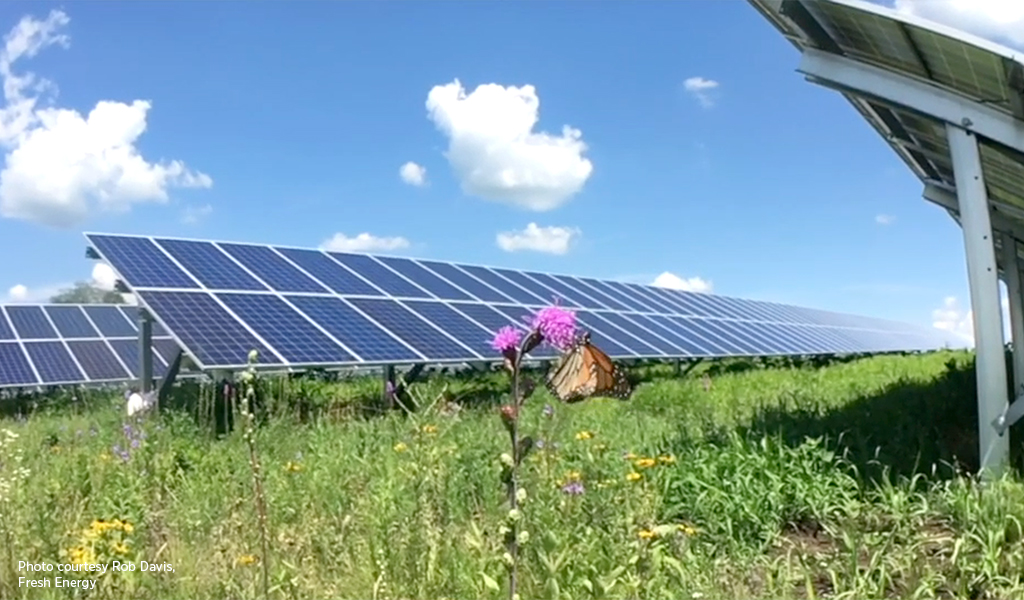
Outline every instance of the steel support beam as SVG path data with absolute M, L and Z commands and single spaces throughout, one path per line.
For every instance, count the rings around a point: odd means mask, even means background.
M 944 122 L 954 124 L 1024 153 L 1024 123 L 1003 112 L 983 105 L 966 97 L 910 76 L 902 75 L 852 59 L 809 48 L 803 51 L 798 71 L 806 75 L 812 82 L 855 95 L 878 98 L 930 116 Z
M 1007 297 L 1011 323 L 1013 380 L 1016 399 L 992 424 L 1000 436 L 1005 435 L 1006 430 L 1024 415 L 1024 401 L 1020 398 L 1024 390 L 1024 293 L 1022 289 L 1021 265 L 1017 252 L 1017 240 L 1010 235 L 1002 234 L 1002 247 L 1003 271 L 1007 287 Z
M 152 328 L 152 318 L 144 308 L 138 308 L 138 341 L 139 361 L 138 386 L 140 394 L 144 394 L 152 390 L 153 378 Z
M 993 424 L 1004 412 L 1007 406 L 1006 371 L 998 281 L 998 272 L 987 196 L 976 135 L 972 132 L 947 123 L 946 129 L 953 162 L 962 227 L 964 236 L 975 340 L 978 407 L 979 449 L 980 466 L 983 476 L 998 476 L 1007 466 L 1009 454 L 1009 439 L 998 434 Z

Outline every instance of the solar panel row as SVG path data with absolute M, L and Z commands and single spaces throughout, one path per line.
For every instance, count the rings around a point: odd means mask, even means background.
M 420 260 L 232 243 L 98 234 L 85 234 L 96 251 L 204 369 L 243 367 L 250 349 L 259 349 L 262 364 L 298 367 L 334 365 L 496 360 L 488 341 L 500 326 L 521 324 L 530 312 L 555 300 L 574 311 L 597 344 L 614 358 L 667 358 L 874 352 L 933 349 L 951 342 L 939 332 L 893 322 L 728 297 L 685 292 L 622 282 Z M 540 348 L 535 353 L 538 358 L 553 357 L 552 350 Z
M 137 308 L 128 306 L 59 304 L 43 305 L 0 305 L 0 387 L 25 387 L 126 381 L 135 378 L 139 370 L 138 333 L 134 321 Z M 154 374 L 161 377 L 178 351 L 178 347 L 163 328 L 155 326 L 153 333 Z

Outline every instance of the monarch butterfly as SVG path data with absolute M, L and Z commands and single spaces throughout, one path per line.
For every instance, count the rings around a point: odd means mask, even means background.
M 593 396 L 610 396 L 625 400 L 629 398 L 632 392 L 632 386 L 624 374 L 604 352 L 590 342 L 590 333 L 583 333 L 563 355 L 558 365 L 547 375 L 546 384 L 550 392 L 561 401 L 571 403 L 578 402 Z

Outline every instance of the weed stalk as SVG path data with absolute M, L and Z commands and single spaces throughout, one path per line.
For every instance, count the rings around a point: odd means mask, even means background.
M 266 501 L 262 479 L 262 472 L 257 449 L 255 430 L 255 416 L 252 408 L 255 402 L 256 395 L 257 375 L 255 367 L 258 356 L 257 350 L 252 350 L 248 357 L 249 367 L 243 375 L 243 379 L 246 385 L 244 402 L 241 403 L 241 409 L 246 421 L 244 438 L 248 446 L 250 458 L 250 465 L 252 473 L 256 508 L 261 544 L 262 582 L 264 599 L 269 597 L 269 560 L 268 525 Z

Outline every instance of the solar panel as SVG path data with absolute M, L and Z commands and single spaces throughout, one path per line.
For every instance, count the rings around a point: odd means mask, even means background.
M 85 234 L 101 257 L 107 260 L 140 301 L 204 369 L 241 369 L 251 348 L 259 350 L 261 365 L 292 368 L 430 362 L 448 363 L 500 360 L 489 343 L 497 329 L 510 324 L 525 329 L 527 317 L 538 307 L 557 303 L 575 311 L 580 325 L 591 333 L 592 340 L 613 358 L 662 358 L 748 356 L 933 349 L 951 342 L 942 332 L 891 322 L 735 298 L 665 289 L 633 283 L 441 262 L 237 243 Z M 100 332 L 126 326 L 107 312 L 92 321 Z M 543 345 L 530 354 L 535 358 L 550 359 L 558 353 Z M 129 347 L 120 344 L 113 351 L 125 358 Z M 185 280 L 202 283 L 202 288 L 179 285 Z
M 0 354 L 0 387 L 24 387 L 125 382 L 137 378 L 139 357 L 138 332 L 129 316 L 138 312 L 136 307 L 112 305 L 48 304 L 43 305 L 9 304 L 0 306 Z M 155 326 L 152 341 L 154 350 L 153 369 L 155 377 L 161 377 L 180 348 L 166 332 Z

